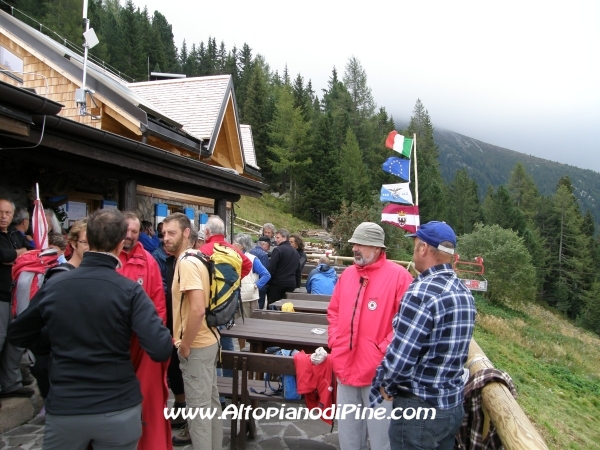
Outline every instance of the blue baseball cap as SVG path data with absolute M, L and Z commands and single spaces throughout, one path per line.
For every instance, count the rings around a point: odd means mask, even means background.
M 421 226 L 415 233 L 404 235 L 407 237 L 417 237 L 422 241 L 443 252 L 450 254 L 454 254 L 454 248 L 445 247 L 440 244 L 443 242 L 451 242 L 455 248 L 456 246 L 456 236 L 454 230 L 449 225 L 444 222 L 435 221 L 431 221 Z

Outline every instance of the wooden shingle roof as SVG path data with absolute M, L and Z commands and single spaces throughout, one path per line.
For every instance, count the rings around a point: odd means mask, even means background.
M 260 169 L 257 162 L 254 144 L 251 126 L 242 124 L 241 123 L 240 128 L 242 140 L 242 145 L 246 164 L 258 170 Z
M 209 139 L 213 138 L 219 119 L 225 107 L 226 95 L 231 86 L 231 75 L 220 75 L 219 76 L 197 77 L 134 83 L 130 83 L 128 87 L 146 100 L 167 113 L 170 117 L 183 125 L 183 130 L 200 139 Z

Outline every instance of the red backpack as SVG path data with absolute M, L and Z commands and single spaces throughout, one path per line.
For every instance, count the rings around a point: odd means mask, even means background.
M 56 249 L 50 248 L 45 250 L 33 250 L 25 252 L 18 257 L 13 265 L 12 272 L 13 283 L 12 288 L 12 316 L 16 317 L 28 307 L 30 300 L 43 285 L 48 271 L 58 265 L 58 253 Z

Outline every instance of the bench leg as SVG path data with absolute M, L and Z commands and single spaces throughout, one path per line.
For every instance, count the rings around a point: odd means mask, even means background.
M 247 425 L 248 425 L 248 430 L 249 438 L 251 439 L 255 439 L 257 435 L 256 424 L 252 414 L 250 414 L 250 418 Z M 258 407 L 259 403 L 257 400 L 251 402 L 252 410 L 253 410 Z

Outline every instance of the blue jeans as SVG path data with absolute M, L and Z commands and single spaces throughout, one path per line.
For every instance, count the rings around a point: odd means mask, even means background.
M 220 341 L 222 350 L 228 350 L 233 351 L 234 349 L 234 345 L 233 338 L 229 337 L 221 337 Z M 224 371 L 223 369 L 223 376 L 226 377 L 232 377 L 233 375 L 233 371 L 229 369 L 225 369 Z
M 428 418 L 415 418 L 411 420 L 402 418 L 391 420 L 388 432 L 392 450 L 426 450 L 431 449 L 452 450 L 454 446 L 455 436 L 460 427 L 464 413 L 463 404 L 454 408 L 445 410 L 435 407 L 435 419 L 431 419 L 433 413 L 429 412 Z M 393 403 L 393 408 L 403 408 L 403 413 L 408 408 L 414 408 L 415 412 L 419 408 L 433 408 L 430 404 L 422 400 L 410 399 L 395 396 Z M 397 411 L 396 416 L 401 415 Z M 412 411 L 407 412 L 410 416 Z
M 266 297 L 267 291 L 267 286 L 262 287 L 264 288 L 259 289 L 259 299 L 258 303 L 259 309 L 263 309 Z
M 221 337 L 220 342 L 222 350 L 229 350 L 234 351 L 234 346 L 233 339 L 230 337 Z M 217 376 L 232 377 L 234 372 L 230 369 L 225 369 L 217 368 Z M 219 398 L 221 403 L 225 401 L 224 397 L 220 396 Z

